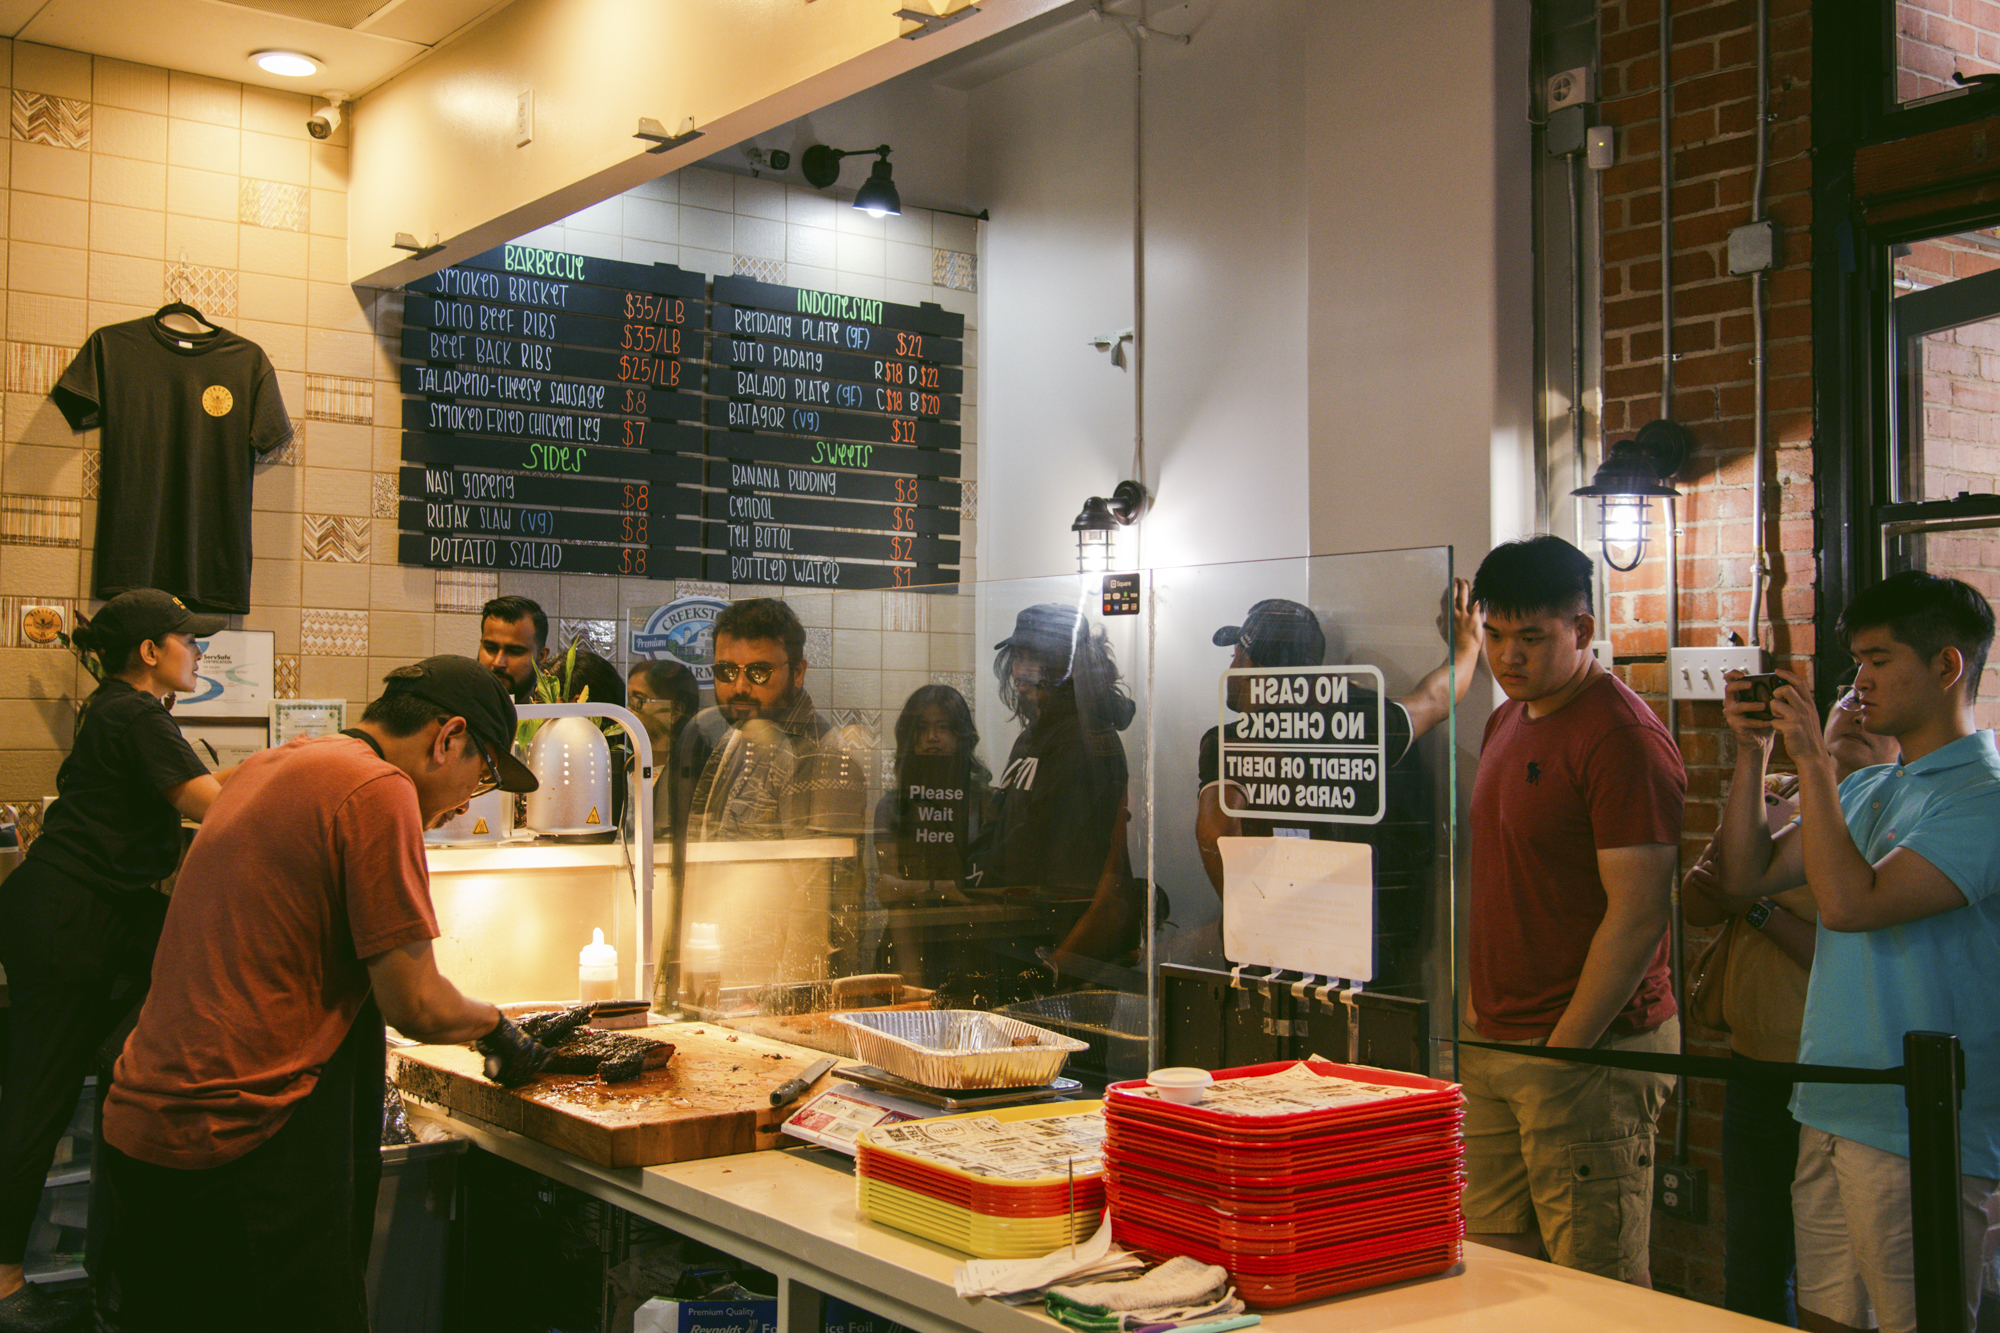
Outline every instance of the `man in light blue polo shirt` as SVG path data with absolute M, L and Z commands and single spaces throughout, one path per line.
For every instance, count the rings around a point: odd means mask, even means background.
M 1993 612 L 1979 592 L 1960 581 L 1910 570 L 1859 594 L 1842 615 L 1838 632 L 1858 664 L 1853 701 L 1866 731 L 1899 741 L 1901 761 L 1859 770 L 1837 786 L 1810 695 L 1794 676 L 1774 693 L 1768 723 L 1756 717 L 1763 705 L 1733 696 L 1724 709 L 1739 746 L 1735 774 L 1718 841 L 1722 886 L 1742 901 L 1773 897 L 1794 910 L 1817 907 L 1819 922 L 1799 1057 L 1802 1062 L 1881 1069 L 1902 1064 L 1902 1036 L 1911 1029 L 1953 1032 L 1966 1048 L 1967 1085 L 1961 1120 L 1962 1217 L 1968 1320 L 1977 1310 L 1988 1203 L 2000 1173 L 2000 762 L 1991 733 L 1973 727 L 1973 699 L 1995 629 Z M 1792 1107 L 1803 1127 L 1794 1196 L 1799 1324 L 1806 1329 L 1915 1329 L 1907 1118 L 1901 1089 L 1889 1086 L 1801 1084 Z M 1763 817 L 1762 779 L 1774 736 L 1782 737 L 1800 772 L 1800 821 L 1773 838 Z

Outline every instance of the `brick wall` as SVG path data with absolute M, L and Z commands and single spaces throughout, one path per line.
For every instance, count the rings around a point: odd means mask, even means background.
M 1674 396 L 1669 415 L 1692 431 L 1697 449 L 1681 476 L 1680 643 L 1689 646 L 1718 644 L 1747 629 L 1754 543 L 1749 520 L 1754 385 L 1750 279 L 1727 274 L 1726 234 L 1750 220 L 1756 121 L 1756 9 L 1751 0 L 1678 0 L 1672 19 Z M 1810 7 L 1806 0 L 1770 0 L 1770 128 L 1764 210 L 1781 226 L 1783 264 L 1766 282 L 1768 454 L 1767 528 L 1774 549 L 1764 642 L 1779 665 L 1809 671 L 1815 608 L 1810 337 Z M 1603 174 L 1605 440 L 1627 437 L 1661 413 L 1658 5 L 1647 0 L 1609 0 L 1601 5 L 1601 120 L 1617 128 L 1618 163 Z M 1722 1293 L 1721 1085 L 1690 1085 L 1690 1158 L 1710 1171 L 1710 1223 L 1699 1227 L 1654 1214 L 1654 1276 L 1659 1286 L 1718 1304 Z M 1666 715 L 1665 561 L 1653 554 L 1636 572 L 1611 577 L 1609 629 L 1622 676 Z M 1683 850 L 1690 861 L 1716 827 L 1734 754 L 1717 703 L 1679 704 L 1678 730 L 1691 784 Z M 1690 1051 L 1719 1055 L 1723 1047 L 1707 1034 L 1690 1033 Z M 1688 956 L 1698 952 L 1706 933 L 1690 933 Z M 1662 1124 L 1663 1144 L 1674 1130 L 1671 1108 Z

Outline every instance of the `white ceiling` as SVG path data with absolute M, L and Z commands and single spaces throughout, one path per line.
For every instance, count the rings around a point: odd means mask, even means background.
M 441 42 L 504 7 L 510 0 L 242 0 L 0 0 L 0 34 L 19 40 L 288 91 L 319 93 L 335 88 L 355 97 L 376 86 Z M 301 80 L 268 74 L 250 61 L 251 52 L 272 48 L 300 51 L 319 61 L 320 72 Z

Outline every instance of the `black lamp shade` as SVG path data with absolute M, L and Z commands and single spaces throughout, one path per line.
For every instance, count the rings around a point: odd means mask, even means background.
M 884 155 L 875 161 L 870 175 L 857 192 L 853 206 L 873 216 L 901 216 L 900 198 L 891 178 L 891 163 Z

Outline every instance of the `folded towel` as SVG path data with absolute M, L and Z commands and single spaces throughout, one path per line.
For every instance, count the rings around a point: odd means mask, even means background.
M 1227 1270 L 1179 1255 L 1137 1278 L 1113 1281 L 1052 1287 L 1047 1294 L 1051 1301 L 1059 1300 L 1099 1314 L 1134 1312 L 1212 1304 L 1229 1286 Z

